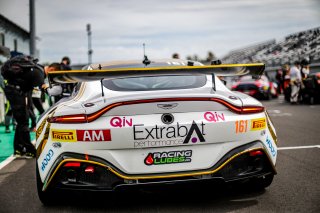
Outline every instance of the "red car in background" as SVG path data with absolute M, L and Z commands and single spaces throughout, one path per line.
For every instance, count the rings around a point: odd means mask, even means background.
M 242 92 L 251 96 L 257 99 L 263 99 L 268 100 L 272 98 L 277 98 L 278 96 L 277 87 L 278 87 L 276 83 L 268 80 L 268 78 L 264 75 L 259 79 L 253 79 L 252 76 L 244 76 L 242 77 L 232 85 L 231 90 L 236 91 Z

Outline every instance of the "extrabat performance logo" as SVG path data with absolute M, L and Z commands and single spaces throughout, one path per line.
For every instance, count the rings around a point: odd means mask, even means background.
M 178 121 L 175 125 L 169 126 L 160 126 L 156 125 L 153 127 L 146 127 L 142 124 L 133 125 L 134 143 L 134 148 L 150 147 L 167 146 L 174 145 L 187 144 L 191 142 L 194 143 L 202 142 L 206 142 L 205 137 L 204 139 L 205 133 L 205 123 L 202 122 L 198 125 L 194 120 L 190 126 L 184 125 L 178 123 Z
M 184 150 L 180 151 L 175 151 L 163 152 L 159 152 L 149 153 L 146 158 L 145 157 L 144 163 L 149 166 L 154 165 L 175 164 L 178 163 L 186 163 L 191 162 L 192 152 L 192 150 Z

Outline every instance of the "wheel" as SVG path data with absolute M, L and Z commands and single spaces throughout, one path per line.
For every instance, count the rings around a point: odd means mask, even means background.
M 314 105 L 315 103 L 315 98 L 312 96 L 311 96 L 309 101 L 310 105 Z
M 274 177 L 274 174 L 270 174 L 259 178 L 252 179 L 250 184 L 252 188 L 257 190 L 261 190 L 271 185 L 272 182 Z
M 38 196 L 41 202 L 45 205 L 51 205 L 58 200 L 57 199 L 58 196 L 54 196 L 52 191 L 51 191 L 47 189 L 46 191 L 42 191 L 43 184 L 42 184 L 38 168 L 37 164 L 36 167 L 36 176 L 37 188 Z
M 272 95 L 270 91 L 269 89 L 266 95 L 266 100 L 271 100 L 272 99 Z

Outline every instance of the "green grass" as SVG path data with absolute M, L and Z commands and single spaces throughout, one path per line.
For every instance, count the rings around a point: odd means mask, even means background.
M 5 133 L 5 128 L 4 126 L 0 126 L 0 163 L 13 154 L 13 144 L 15 131 L 11 131 L 11 133 Z M 35 139 L 35 133 L 30 131 L 31 141 Z M 9 128 L 12 129 L 12 126 Z

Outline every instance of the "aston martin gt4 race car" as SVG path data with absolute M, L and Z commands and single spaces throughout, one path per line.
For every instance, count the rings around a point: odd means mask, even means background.
M 70 98 L 63 99 L 52 107 L 38 120 L 36 136 L 37 159 L 36 173 L 39 198 L 45 204 L 57 199 L 54 193 L 58 190 L 115 191 L 126 188 L 169 183 L 196 182 L 206 180 L 222 180 L 226 182 L 250 180 L 253 185 L 263 188 L 270 185 L 276 172 L 277 144 L 276 131 L 263 105 L 255 99 L 245 94 L 230 90 L 219 80 L 220 76 L 241 75 L 249 75 L 258 76 L 263 74 L 265 64 L 238 64 L 204 65 L 198 62 L 175 59 L 153 61 L 149 64 L 144 64 L 139 61 L 111 62 L 86 66 L 83 70 L 57 71 L 49 73 L 50 83 L 78 83 Z

